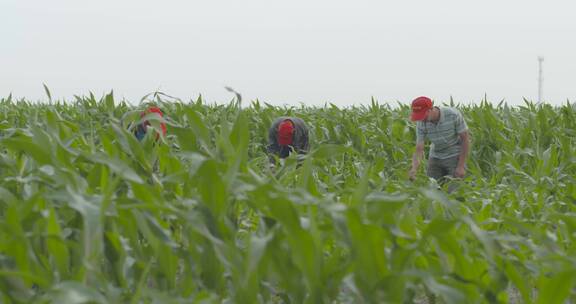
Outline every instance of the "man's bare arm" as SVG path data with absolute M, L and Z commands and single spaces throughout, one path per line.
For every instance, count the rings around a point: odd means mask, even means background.
M 424 144 L 423 142 L 421 143 L 417 143 L 415 153 L 413 154 L 412 165 L 411 169 L 409 172 L 409 177 L 410 179 L 414 179 L 417 171 L 420 165 L 421 159 L 423 158 L 424 150 Z

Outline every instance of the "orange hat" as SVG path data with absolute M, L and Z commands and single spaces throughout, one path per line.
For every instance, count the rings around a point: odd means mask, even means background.
M 279 124 L 278 129 L 278 144 L 282 146 L 292 145 L 293 140 L 294 126 L 293 122 L 291 121 L 292 120 L 286 119 Z
M 412 105 L 412 109 L 411 120 L 414 121 L 420 121 L 425 119 L 426 117 L 427 111 L 432 108 L 433 104 L 430 98 L 423 96 L 422 96 L 413 100 Z
M 163 114 L 161 110 L 157 107 L 151 106 L 153 107 L 149 107 L 145 112 L 141 113 L 141 117 L 143 117 L 147 114 L 153 113 L 157 113 L 160 117 L 163 117 Z M 166 126 L 164 122 L 161 122 L 160 124 L 162 131 L 163 135 L 166 135 L 167 131 L 167 130 Z M 149 125 L 151 124 L 147 121 L 146 120 L 145 125 Z

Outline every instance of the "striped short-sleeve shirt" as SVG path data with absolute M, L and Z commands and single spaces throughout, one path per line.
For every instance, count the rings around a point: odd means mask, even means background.
M 430 151 L 430 157 L 441 159 L 445 159 L 459 155 L 461 150 L 462 143 L 459 134 L 466 131 L 468 129 L 462 115 L 457 109 L 446 107 L 440 108 L 440 116 L 439 121 L 435 122 L 418 121 L 416 127 L 417 143 L 423 143 L 427 138 L 432 143 Z

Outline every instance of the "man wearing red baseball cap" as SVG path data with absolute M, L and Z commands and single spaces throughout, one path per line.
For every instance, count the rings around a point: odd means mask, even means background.
M 275 155 L 281 158 L 285 158 L 289 156 L 290 152 L 294 151 L 300 154 L 304 154 L 308 152 L 309 148 L 309 139 L 308 128 L 302 119 L 294 117 L 280 117 L 274 121 L 269 131 L 269 143 L 267 150 L 270 155 L 271 162 L 274 162 L 274 155 Z
M 143 122 L 139 124 L 134 132 L 136 138 L 140 141 L 144 138 L 147 132 L 148 128 L 151 124 L 149 120 L 144 120 Z M 163 118 L 163 114 L 161 110 L 157 107 L 153 106 L 151 106 L 141 113 L 140 117 L 143 118 L 148 115 L 154 113 L 152 114 L 156 115 L 160 118 Z M 160 121 L 159 125 L 162 131 L 162 135 L 164 135 L 165 137 L 167 131 L 166 126 L 164 122 Z M 158 139 L 160 134 L 156 134 L 156 139 Z
M 424 153 L 424 144 L 426 139 L 432 143 L 430 148 L 427 172 L 428 176 L 442 182 L 446 176 L 461 178 L 465 176 L 465 164 L 470 149 L 468 129 L 462 115 L 457 109 L 448 107 L 434 107 L 431 98 L 422 96 L 413 100 L 412 107 L 411 120 L 416 122 L 416 151 L 413 156 L 412 166 L 409 172 L 409 179 L 414 179 Z

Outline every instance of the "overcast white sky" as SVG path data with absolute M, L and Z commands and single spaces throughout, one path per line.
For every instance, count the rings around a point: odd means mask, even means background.
M 408 102 L 420 95 L 427 95 L 438 101 L 445 101 L 451 96 L 462 102 L 478 101 L 486 94 L 494 103 L 503 99 L 513 104 L 522 103 L 522 97 L 537 100 L 538 55 L 544 56 L 544 98 L 555 105 L 576 98 L 576 8 L 567 1 L 486 0 L 482 1 L 445 0 L 431 1 L 327 1 L 296 0 L 286 1 L 257 0 L 163 1 L 0 0 L 0 96 L 14 95 L 34 100 L 45 99 L 42 82 L 50 87 L 53 97 L 70 99 L 74 94 L 82 95 L 92 91 L 98 95 L 113 88 L 117 98 L 125 98 L 135 103 L 145 94 L 158 89 L 186 100 L 202 95 L 209 101 L 228 102 L 232 96 L 222 87 L 231 86 L 249 100 L 256 99 L 274 104 L 321 104 L 331 102 L 342 106 L 369 102 L 372 95 L 382 102 Z

